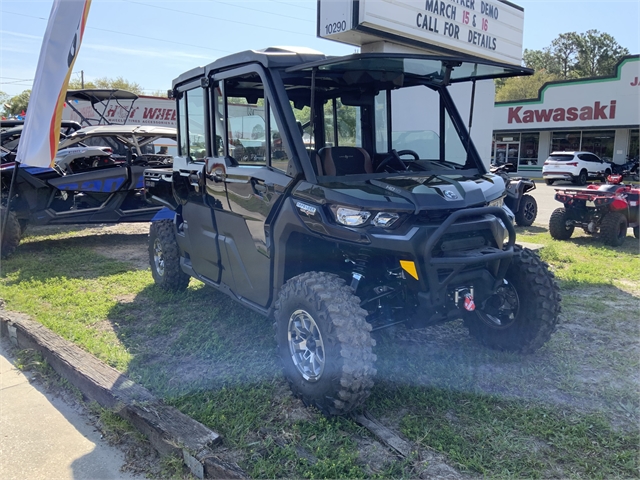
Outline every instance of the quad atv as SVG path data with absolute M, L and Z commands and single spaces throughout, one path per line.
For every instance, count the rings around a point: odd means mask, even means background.
M 0 168 L 0 178 L 2 186 L 1 215 L 4 228 L 2 234 L 1 255 L 6 258 L 15 250 L 27 225 L 76 224 L 132 222 L 149 222 L 161 208 L 145 201 L 143 189 L 143 171 L 150 166 L 172 166 L 172 157 L 168 155 L 157 155 L 153 153 L 153 141 L 162 138 L 176 138 L 175 128 L 130 126 L 99 126 L 83 128 L 64 136 L 59 145 L 53 168 L 20 166 L 14 179 L 15 161 L 3 162 Z M 10 153 L 3 150 L 3 158 L 14 152 L 17 147 L 17 137 Z M 13 196 L 9 202 L 10 191 Z
M 550 217 L 549 230 L 552 237 L 559 240 L 565 240 L 571 237 L 576 226 L 582 228 L 587 234 L 594 235 L 599 234 L 605 244 L 613 246 L 619 246 L 623 244 L 629 227 L 633 228 L 634 236 L 640 239 L 639 224 L 639 218 L 640 208 L 639 203 L 640 189 L 631 185 L 622 184 L 622 175 L 609 175 L 607 184 L 597 185 L 590 185 L 585 189 L 556 189 L 555 199 L 565 205 L 555 210 Z
M 516 224 L 520 226 L 531 226 L 537 216 L 538 207 L 535 198 L 528 193 L 536 188 L 535 183 L 531 179 L 523 177 L 511 177 L 508 172 L 513 171 L 513 164 L 504 164 L 490 169 L 491 173 L 502 176 L 505 182 L 506 191 L 505 204 L 514 213 Z
M 145 174 L 146 197 L 166 207 L 152 222 L 149 237 L 149 255 L 153 279 L 163 290 L 185 290 L 192 276 L 275 321 L 277 344 L 286 377 L 294 393 L 326 414 L 344 414 L 362 405 L 369 394 L 375 373 L 372 331 L 401 323 L 417 328 L 462 318 L 472 336 L 491 348 L 527 353 L 542 347 L 557 326 L 561 297 L 552 273 L 534 252 L 515 245 L 515 231 L 504 205 L 504 179 L 488 173 L 447 88 L 450 83 L 526 74 L 527 69 L 467 58 L 390 54 L 359 54 L 343 57 L 327 57 L 316 51 L 272 48 L 230 55 L 174 79 L 173 92 L 179 110 L 179 151 L 172 168 L 148 169 Z M 258 151 L 253 158 L 234 159 L 232 147 L 248 138 Z M 402 98 L 411 100 L 414 111 L 392 107 Z M 402 115 L 412 115 L 412 122 L 400 122 Z

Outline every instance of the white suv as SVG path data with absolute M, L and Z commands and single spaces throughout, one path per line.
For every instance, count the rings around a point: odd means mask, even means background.
M 552 152 L 545 162 L 542 171 L 543 178 L 548 185 L 552 185 L 555 180 L 567 180 L 580 185 L 585 185 L 588 179 L 592 178 L 599 179 L 604 179 L 611 173 L 610 164 L 605 162 L 593 153 L 587 152 Z

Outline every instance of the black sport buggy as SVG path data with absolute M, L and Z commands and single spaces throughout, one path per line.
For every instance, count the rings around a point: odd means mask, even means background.
M 172 156 L 154 154 L 153 142 L 163 138 L 176 139 L 175 128 L 128 125 L 103 125 L 83 128 L 64 136 L 59 145 L 53 168 L 45 168 L 20 165 L 15 176 L 15 159 L 8 158 L 0 167 L 0 179 L 2 188 L 1 209 L 4 229 L 2 233 L 1 254 L 5 258 L 14 252 L 27 225 L 46 225 L 133 222 L 149 222 L 161 208 L 145 201 L 143 187 L 143 171 L 150 166 L 172 166 Z M 15 152 L 19 138 L 11 136 L 12 147 L 11 154 Z
M 529 73 L 526 69 L 477 59 L 395 54 L 360 54 L 332 58 L 307 49 L 270 49 L 233 54 L 179 76 L 172 85 L 179 112 L 179 152 L 171 169 L 150 169 L 145 172 L 147 197 L 168 207 L 152 221 L 149 238 L 149 253 L 153 279 L 166 290 L 186 290 L 191 276 L 231 296 L 240 303 L 274 320 L 279 354 L 293 393 L 327 414 L 344 414 L 363 404 L 369 393 L 375 373 L 372 331 L 400 323 L 420 327 L 462 318 L 472 335 L 488 347 L 528 353 L 541 347 L 555 330 L 560 309 L 560 294 L 552 274 L 536 253 L 517 245 L 510 215 L 503 207 L 505 191 L 503 178 L 488 173 L 449 92 L 450 83 L 471 82 L 467 91 L 472 98 L 474 81 Z M 259 151 L 253 158 L 235 159 L 233 147 L 248 138 Z

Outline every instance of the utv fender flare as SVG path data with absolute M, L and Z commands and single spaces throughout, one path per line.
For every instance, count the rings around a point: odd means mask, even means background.
M 162 220 L 172 220 L 176 217 L 176 212 L 172 210 L 167 207 L 163 207 L 162 209 L 158 211 L 151 221 L 154 222 Z

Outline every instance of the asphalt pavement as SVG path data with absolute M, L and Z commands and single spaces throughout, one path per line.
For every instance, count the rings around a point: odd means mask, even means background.
M 561 203 L 555 200 L 556 188 L 569 187 L 569 188 L 573 186 L 569 183 L 562 183 L 551 186 L 546 185 L 543 181 L 535 181 L 536 189 L 528 193 L 535 198 L 538 206 L 538 213 L 533 225 L 548 228 L 550 216 L 555 209 L 561 207 Z
M 120 471 L 125 462 L 123 452 L 101 440 L 101 434 L 90 423 L 82 408 L 71 406 L 64 400 L 53 396 L 35 383 L 29 381 L 30 372 L 24 373 L 14 366 L 14 360 L 8 340 L 4 338 L 0 340 L 0 477 L 4 480 L 61 480 L 72 479 L 79 480 L 138 479 L 142 478 Z

